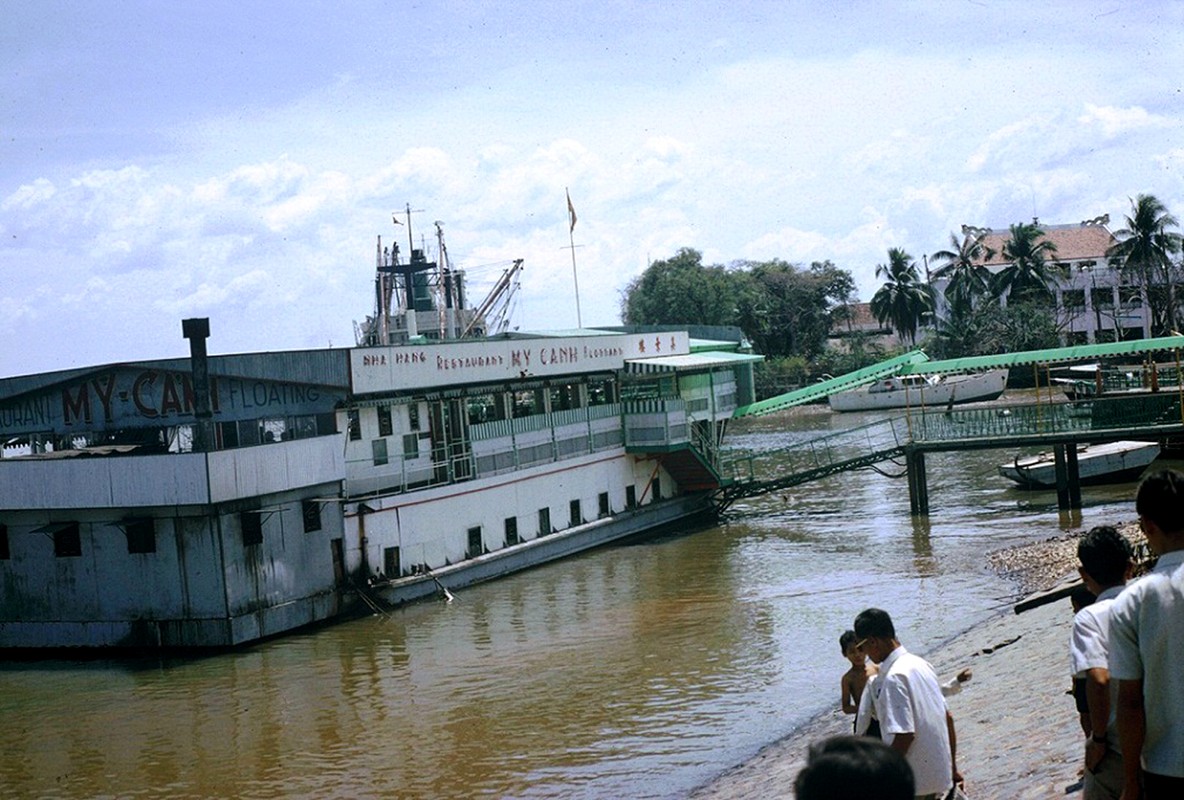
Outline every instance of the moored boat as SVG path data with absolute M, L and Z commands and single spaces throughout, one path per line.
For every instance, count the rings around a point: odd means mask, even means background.
M 1160 452 L 1159 443 L 1125 440 L 1113 442 L 1078 446 L 1077 461 L 1079 481 L 1084 485 L 1095 485 L 1126 482 L 1136 480 Z M 1056 488 L 1055 459 L 1053 453 L 1045 452 L 1034 456 L 1016 457 L 1012 462 L 999 465 L 998 470 L 1000 475 L 1013 481 L 1022 488 L 1037 489 Z
M 946 375 L 942 374 L 914 374 L 884 378 L 862 387 L 829 395 L 829 403 L 832 410 L 843 412 L 927 406 L 939 406 L 997 399 L 1006 388 L 1008 372 L 1005 368 L 975 373 Z

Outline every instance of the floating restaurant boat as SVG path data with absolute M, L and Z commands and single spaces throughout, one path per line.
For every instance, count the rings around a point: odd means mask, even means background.
M 741 341 L 698 341 L 686 330 L 585 329 L 551 334 L 506 333 L 494 313 L 520 262 L 508 268 L 486 302 L 472 308 L 464 301 L 464 273 L 448 265 L 440 231 L 439 264 L 415 249 L 404 263 L 397 248 L 378 245 L 374 314 L 358 327 L 358 347 L 206 356 L 207 319 L 184 320 L 191 357 L 118 363 L 0 379 L 0 649 L 79 647 L 200 648 L 235 646 L 369 608 L 436 596 L 712 511 L 711 495 L 721 484 L 716 460 L 732 410 L 752 400 L 752 362 Z
M 1084 485 L 1095 485 L 1126 482 L 1138 479 L 1146 467 L 1159 455 L 1160 445 L 1154 442 L 1130 441 L 1118 441 L 1100 444 L 1081 445 L 1077 449 L 1077 464 L 1080 483 Z M 1056 482 L 1054 454 L 1045 452 L 1034 456 L 1015 458 L 1012 462 L 998 465 L 999 474 L 1017 483 L 1021 488 L 1036 489 L 1056 488 Z
M 1006 388 L 1008 371 L 1004 369 L 994 369 L 976 373 L 947 375 L 943 374 L 911 374 L 884 378 L 856 389 L 830 394 L 828 400 L 832 410 L 844 412 L 896 408 L 944 406 L 956 404 L 997 399 Z

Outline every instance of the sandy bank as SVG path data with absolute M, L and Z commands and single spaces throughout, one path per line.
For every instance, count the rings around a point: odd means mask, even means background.
M 944 677 L 968 666 L 974 670 L 974 679 L 948 703 L 956 721 L 960 767 L 967 781 L 967 791 L 974 800 L 1020 800 L 1061 797 L 1076 790 L 1083 742 L 1072 699 L 1068 694 L 1068 640 L 1073 612 L 1065 599 L 1016 615 L 1009 610 L 986 621 L 933 652 L 924 654 Z M 850 718 L 836 709 L 820 716 L 689 795 L 696 800 L 760 800 L 792 797 L 792 785 L 810 742 L 850 731 Z M 1016 582 L 1021 595 L 1049 588 L 1075 570 L 1076 534 L 991 554 L 992 566 Z M 1140 538 L 1136 527 L 1124 526 L 1123 531 L 1133 541 Z

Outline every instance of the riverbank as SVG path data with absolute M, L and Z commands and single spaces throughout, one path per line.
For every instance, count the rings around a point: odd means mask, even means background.
M 1068 642 L 1073 613 L 1067 599 L 1061 599 L 1016 616 L 1010 609 L 975 627 L 925 656 L 943 678 L 969 666 L 974 674 L 961 693 L 949 699 L 958 735 L 958 760 L 969 795 L 977 800 L 1035 800 L 1068 795 L 1079 789 L 1078 771 L 1082 754 L 1082 736 L 1072 698 L 1068 694 Z M 806 751 L 811 742 L 849 732 L 852 718 L 835 709 L 820 716 L 689 795 L 695 800 L 760 800 L 771 797 L 792 797 L 794 779 L 805 762 Z M 992 567 L 1018 584 L 1020 596 L 1051 588 L 1076 570 L 1076 534 L 990 554 Z M 1134 542 L 1143 540 L 1136 525 L 1123 526 L 1122 531 Z

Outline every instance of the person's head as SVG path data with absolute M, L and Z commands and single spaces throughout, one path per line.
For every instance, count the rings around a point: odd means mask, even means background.
M 1096 602 L 1096 595 L 1084 585 L 1078 585 L 1070 592 L 1070 602 L 1074 613 L 1078 612 L 1082 609 Z
M 869 608 L 857 615 L 853 626 L 863 652 L 876 663 L 882 662 L 899 644 L 891 618 L 886 611 L 876 608 Z
M 1104 525 L 1092 528 L 1079 540 L 1077 554 L 1080 564 L 1079 571 L 1088 588 L 1095 593 L 1103 589 L 1123 584 L 1129 578 L 1133 556 L 1133 550 L 1127 539 L 1112 526 Z
M 1137 491 L 1136 506 L 1140 524 L 1147 537 L 1149 548 L 1158 555 L 1168 551 L 1184 548 L 1184 473 L 1174 470 L 1161 470 L 1150 475 L 1142 481 Z
M 856 634 L 853 630 L 846 630 L 841 634 L 839 642 L 842 654 L 855 666 L 863 665 L 865 659 L 865 655 L 858 645 L 858 638 Z
M 910 800 L 914 797 L 915 783 L 911 768 L 903 756 L 879 740 L 869 737 L 839 736 L 810 745 L 806 764 L 795 778 L 794 791 L 797 800 Z

